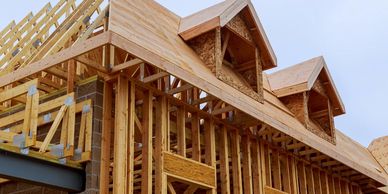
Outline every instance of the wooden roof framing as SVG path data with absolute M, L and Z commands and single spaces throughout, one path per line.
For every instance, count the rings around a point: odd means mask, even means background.
M 6 67 L 3 71 L 0 81 L 0 87 L 4 87 L 16 82 L 67 62 L 82 56 L 86 53 L 99 49 L 108 45 L 112 45 L 138 58 L 110 68 L 99 63 L 88 62 L 82 63 L 87 67 L 95 70 L 110 79 L 122 70 L 139 64 L 144 61 L 202 90 L 208 94 L 243 112 L 251 117 L 305 145 L 333 159 L 332 162 L 341 163 L 350 168 L 369 177 L 383 185 L 388 185 L 387 174 L 383 171 L 381 166 L 365 148 L 339 132 L 336 146 L 320 138 L 305 128 L 278 98 L 279 97 L 297 92 L 310 90 L 319 73 L 323 71 L 329 79 L 331 97 L 340 111 L 336 114 L 343 114 L 345 110 L 323 58 L 317 58 L 310 61 L 270 75 L 264 75 L 264 103 L 260 103 L 220 80 L 208 69 L 196 53 L 188 46 L 184 40 L 223 25 L 243 9 L 247 8 L 255 22 L 256 27 L 255 32 L 261 45 L 265 45 L 266 54 L 271 62 L 268 68 L 276 66 L 276 59 L 250 1 L 226 1 L 196 14 L 182 19 L 154 1 L 132 0 L 111 0 L 109 10 L 109 26 L 108 31 L 93 35 L 93 29 L 102 24 L 104 16 L 97 17 L 95 24 L 85 26 L 83 21 L 98 10 L 101 0 L 86 0 L 69 15 L 62 25 L 58 25 L 53 34 L 46 36 L 47 31 L 34 35 L 32 40 L 19 41 L 16 46 L 8 49 L 7 56 L 16 49 L 21 49 L 15 56 L 1 59 L 0 65 Z M 15 23 L 10 23 L 1 33 L 2 37 L 15 27 Z M 72 45 L 65 45 L 75 33 L 85 34 L 72 41 Z M 36 50 L 31 47 L 37 39 L 45 40 Z M 293 77 L 289 77 L 291 70 L 300 72 Z M 51 20 L 47 25 L 51 26 L 56 22 Z M 67 0 L 69 8 L 72 6 L 71 0 Z M 287 80 L 281 75 L 287 74 Z M 106 11 L 100 14 L 106 15 Z M 111 61 L 110 65 L 116 64 Z

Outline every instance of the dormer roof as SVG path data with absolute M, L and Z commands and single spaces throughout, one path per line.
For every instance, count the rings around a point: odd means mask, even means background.
M 272 90 L 279 98 L 311 90 L 319 77 L 323 81 L 330 100 L 333 106 L 335 116 L 340 115 L 345 113 L 345 108 L 341 98 L 337 90 L 324 59 L 321 55 L 318 57 L 314 58 L 284 69 L 273 73 L 268 76 L 269 82 Z
M 198 36 L 204 33 L 214 29 L 218 27 L 223 27 L 229 22 L 236 16 L 241 13 L 245 22 L 249 28 L 255 42 L 255 43 L 259 48 L 262 55 L 264 59 L 263 69 L 269 69 L 277 66 L 277 61 L 276 56 L 272 48 L 266 35 L 263 27 L 252 4 L 249 0 L 228 0 L 215 5 L 188 16 L 181 19 L 179 27 L 178 34 L 186 41 Z

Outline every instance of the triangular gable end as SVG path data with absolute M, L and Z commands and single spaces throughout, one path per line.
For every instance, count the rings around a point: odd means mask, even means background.
M 257 15 L 252 3 L 248 0 L 236 0 L 234 1 L 225 1 L 203 10 L 194 14 L 181 19 L 179 27 L 178 34 L 186 41 L 187 41 L 219 27 L 221 28 L 226 26 L 235 20 L 236 16 L 241 15 L 248 28 L 250 34 L 252 34 L 252 39 L 259 49 L 261 57 L 263 58 L 263 70 L 269 69 L 277 66 L 277 59 Z

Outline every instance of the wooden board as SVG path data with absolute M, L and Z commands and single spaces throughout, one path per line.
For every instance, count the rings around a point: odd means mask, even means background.
M 213 167 L 188 159 L 178 155 L 167 152 L 164 152 L 163 155 L 164 168 L 164 172 L 168 175 L 181 180 L 186 181 L 203 186 L 209 188 L 214 188 L 216 183 L 215 182 L 216 171 Z

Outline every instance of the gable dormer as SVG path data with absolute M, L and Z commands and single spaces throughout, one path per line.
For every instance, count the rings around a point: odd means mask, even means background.
M 179 34 L 186 42 L 199 56 L 208 68 L 221 80 L 254 99 L 263 103 L 263 94 L 262 71 L 276 66 L 276 58 L 273 52 L 251 3 L 248 1 L 239 1 L 226 1 L 182 19 L 180 23 Z
M 306 128 L 320 137 L 332 143 L 335 143 L 335 133 L 334 116 L 340 115 L 345 113 L 345 109 L 343 104 L 328 70 L 323 57 L 318 57 L 312 59 L 269 75 L 269 80 L 272 90 L 277 96 L 290 110 L 295 116 Z

